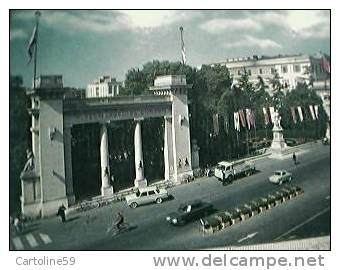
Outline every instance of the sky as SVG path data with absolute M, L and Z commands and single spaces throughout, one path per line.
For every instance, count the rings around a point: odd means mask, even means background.
M 330 54 L 330 12 L 326 10 L 165 10 L 42 10 L 40 20 L 38 42 L 37 67 L 37 75 L 63 74 L 65 87 L 85 87 L 89 83 L 102 75 L 110 75 L 123 82 L 126 72 L 132 68 L 141 68 L 147 61 L 158 60 L 180 61 L 181 57 L 180 26 L 184 28 L 184 36 L 187 64 L 195 67 L 205 64 L 220 62 L 231 57 L 241 57 L 259 55 L 295 54 L 299 53 L 308 54 L 314 54 L 320 51 Z M 35 24 L 34 10 L 11 10 L 10 15 L 10 71 L 12 75 L 22 75 L 25 86 L 31 86 L 33 74 L 33 63 L 28 65 L 27 46 Z

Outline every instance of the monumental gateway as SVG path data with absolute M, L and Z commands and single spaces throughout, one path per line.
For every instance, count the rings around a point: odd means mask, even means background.
M 135 187 L 142 187 L 148 185 L 144 171 L 142 132 L 143 120 L 147 118 L 160 117 L 164 118 L 164 161 L 165 167 L 164 178 L 176 184 L 193 175 L 190 139 L 190 129 L 187 92 L 193 86 L 187 84 L 185 75 L 169 75 L 157 77 L 154 82 L 154 86 L 150 87 L 150 95 L 136 96 L 123 96 L 92 98 L 85 98 L 73 95 L 71 90 L 63 87 L 62 76 L 40 76 L 37 80 L 35 89 L 27 92 L 31 100 L 31 106 L 29 112 L 32 118 L 32 124 L 30 129 L 32 136 L 32 151 L 27 152 L 27 162 L 21 174 L 21 185 L 22 189 L 21 202 L 22 213 L 26 216 L 33 217 L 44 217 L 54 215 L 62 204 L 69 206 L 75 203 L 75 197 L 73 191 L 71 133 L 72 126 L 87 123 L 100 123 L 100 153 L 101 175 L 101 196 L 106 197 L 112 196 L 114 191 L 110 183 L 108 139 L 107 122 L 131 119 L 135 121 L 134 143 L 135 153 L 135 179 L 130 179 Z

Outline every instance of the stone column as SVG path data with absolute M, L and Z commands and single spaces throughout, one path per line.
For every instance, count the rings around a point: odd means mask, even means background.
M 171 117 L 164 117 L 164 168 L 165 172 L 164 173 L 164 177 L 166 181 L 172 180 L 174 168 L 173 167 L 173 153 L 172 132 L 172 121 Z
M 101 180 L 102 178 L 101 195 L 104 196 L 109 196 L 113 195 L 113 188 L 110 184 L 109 160 L 108 141 L 108 136 L 106 124 L 102 124 L 100 134 L 100 145 L 101 165 Z
M 147 182 L 144 176 L 144 165 L 143 158 L 142 143 L 141 124 L 141 120 L 144 120 L 142 119 L 135 119 L 136 123 L 134 137 L 135 160 L 135 165 L 136 177 L 134 183 L 135 187 L 143 187 L 147 186 Z
M 73 185 L 72 164 L 72 140 L 71 127 L 64 127 L 64 150 L 65 170 L 66 189 L 66 193 L 68 200 L 69 205 L 71 205 L 75 203 L 75 197 L 73 191 Z

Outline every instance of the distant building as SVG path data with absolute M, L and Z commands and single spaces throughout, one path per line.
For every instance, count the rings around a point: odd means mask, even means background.
M 222 62 L 210 64 L 210 66 L 221 65 L 227 67 L 232 77 L 237 81 L 245 71 L 249 74 L 249 80 L 254 83 L 258 82 L 258 76 L 261 76 L 269 87 L 268 92 L 272 95 L 272 89 L 270 89 L 270 79 L 272 78 L 277 70 L 281 82 L 286 90 L 287 91 L 294 89 L 299 82 L 304 82 L 309 83 L 311 77 L 314 81 L 326 79 L 326 74 L 321 65 L 320 58 L 312 56 L 299 54 L 300 55 L 280 55 L 271 57 L 254 55 L 253 57 L 233 58 L 228 59 Z
M 109 76 L 101 76 L 100 78 L 87 85 L 86 93 L 85 94 L 86 98 L 105 97 L 111 97 L 119 95 L 121 85 L 123 84 L 121 82 L 117 82 L 116 79 Z

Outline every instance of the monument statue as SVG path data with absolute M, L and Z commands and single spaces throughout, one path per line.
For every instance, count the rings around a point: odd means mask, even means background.
M 274 111 L 273 116 L 274 120 L 273 118 L 274 127 L 281 128 L 282 128 L 281 125 L 281 116 L 280 116 L 278 111 L 276 111 L 278 110 Z

